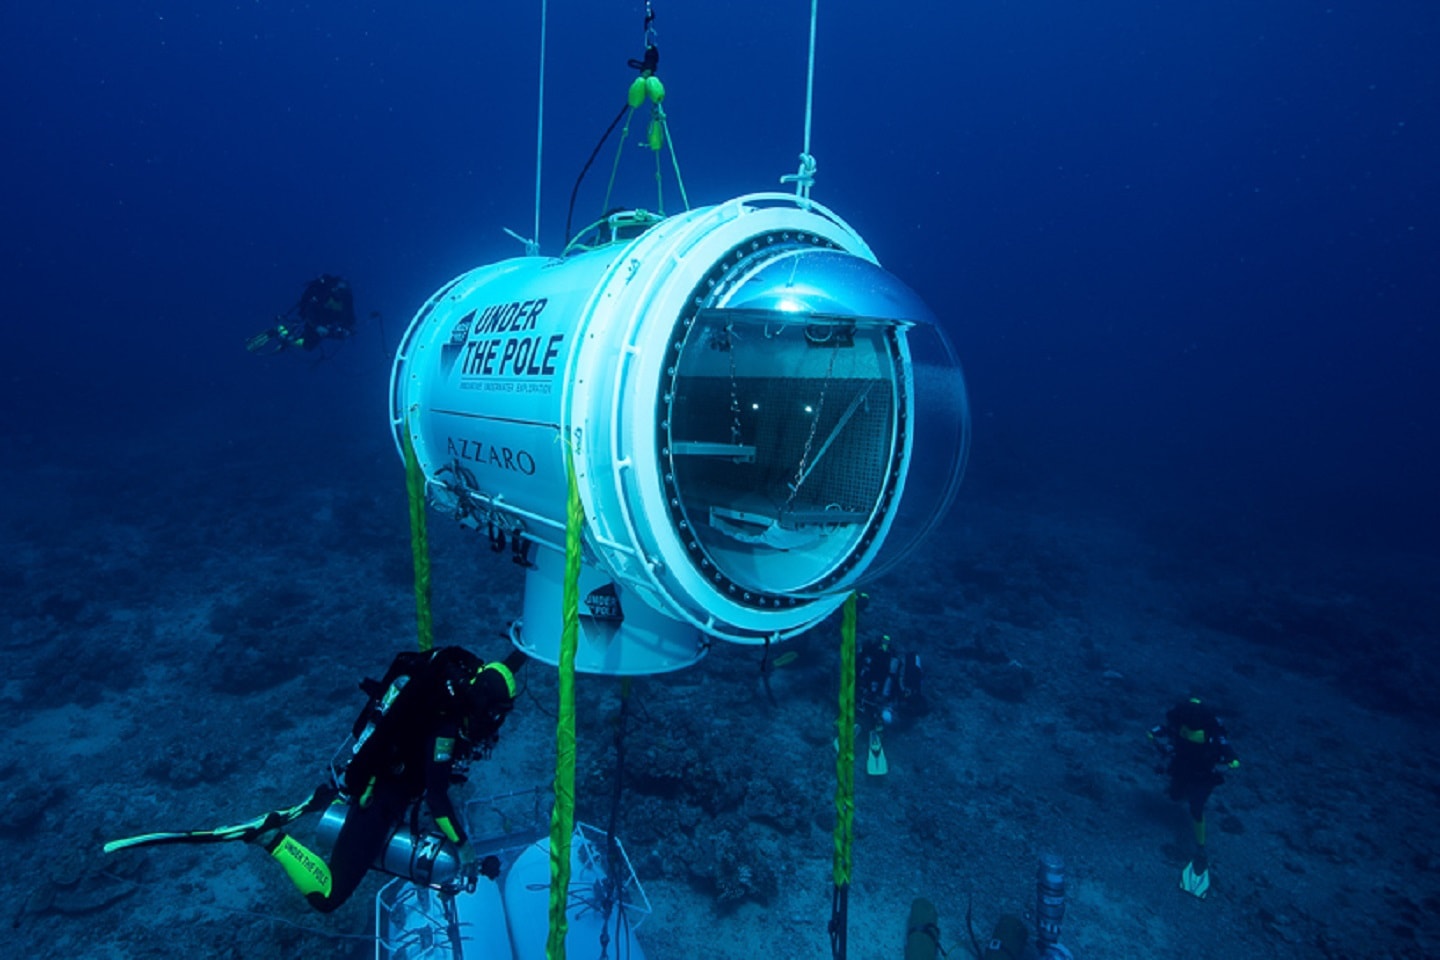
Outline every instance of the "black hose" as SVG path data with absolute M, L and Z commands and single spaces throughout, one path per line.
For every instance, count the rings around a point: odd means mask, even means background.
M 967 896 L 967 905 L 966 924 L 972 946 L 972 950 L 976 960 L 983 960 L 982 952 L 974 930 L 972 921 L 973 913 L 973 895 Z
M 595 146 L 577 178 L 570 196 L 564 237 L 567 248 L 571 240 L 571 232 L 574 210 L 579 188 L 591 166 L 611 134 L 629 108 L 628 103 L 623 105 L 602 136 Z

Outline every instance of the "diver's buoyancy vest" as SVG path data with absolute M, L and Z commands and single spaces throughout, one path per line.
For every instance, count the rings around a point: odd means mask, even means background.
M 370 697 L 351 728 L 356 741 L 340 779 L 342 788 L 352 796 L 360 796 L 377 776 L 402 773 L 408 751 L 453 704 L 452 685 L 445 683 L 454 675 L 474 672 L 482 661 L 460 647 L 448 647 L 428 652 L 408 651 L 397 654 L 382 680 L 365 679 L 359 686 Z

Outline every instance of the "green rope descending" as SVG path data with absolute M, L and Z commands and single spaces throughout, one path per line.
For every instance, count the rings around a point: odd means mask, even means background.
M 833 956 L 839 960 L 846 956 L 848 894 L 851 876 L 854 808 L 856 644 L 857 599 L 853 591 L 843 605 L 839 705 L 836 770 L 837 782 L 835 798 L 836 820 L 834 835 L 833 879 L 835 887 L 829 931 Z
M 425 653 L 433 648 L 433 635 L 431 605 L 431 575 L 425 515 L 425 477 L 419 466 L 407 420 L 402 425 L 402 441 L 410 521 L 419 650 Z
M 673 137 L 668 124 L 668 117 L 665 113 L 661 102 L 664 95 L 663 88 L 654 105 L 654 118 L 647 133 L 647 142 L 656 157 L 656 173 L 658 213 L 664 215 L 663 190 L 663 177 L 660 151 L 662 144 L 668 148 L 677 185 L 684 209 L 688 211 L 690 207 L 675 149 Z
M 558 677 L 559 697 L 556 740 L 557 755 L 550 842 L 551 889 L 549 934 L 546 953 L 548 960 L 564 960 L 568 920 L 566 914 L 571 867 L 571 840 L 574 827 L 575 766 L 576 762 L 574 701 L 575 663 L 579 629 L 579 579 L 581 563 L 581 538 L 584 521 L 572 455 L 567 453 L 567 488 L 566 554 L 563 587 L 563 620 Z

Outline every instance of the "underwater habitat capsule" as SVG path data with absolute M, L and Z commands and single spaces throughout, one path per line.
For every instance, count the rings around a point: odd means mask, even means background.
M 563 258 L 527 256 L 479 267 L 449 282 L 423 305 L 402 339 L 391 375 L 391 417 L 398 448 L 407 429 L 433 505 L 484 532 L 528 567 L 518 645 L 545 662 L 558 662 L 569 451 L 584 512 L 579 671 L 629 675 L 679 670 L 702 657 L 711 639 L 756 644 L 795 636 L 831 613 L 855 585 L 890 568 L 938 522 L 955 496 L 968 452 L 970 424 L 963 374 L 943 330 L 921 298 L 881 266 L 860 236 L 834 213 L 788 194 L 758 194 L 664 218 Z

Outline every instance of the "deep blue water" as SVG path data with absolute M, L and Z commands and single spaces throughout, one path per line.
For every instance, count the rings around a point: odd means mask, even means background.
M 1424 0 L 1384 4 L 1113 3 L 1098 11 L 1060 3 L 825 5 L 821 11 L 813 147 L 820 169 L 815 196 L 853 222 L 888 266 L 918 290 L 944 319 L 966 365 L 977 415 L 973 477 L 1021 487 L 1064 479 L 1067 494 L 1125 501 L 1216 523 L 1279 524 L 1285 535 L 1431 549 L 1439 526 L 1435 316 L 1440 315 L 1440 138 L 1435 121 L 1440 75 L 1431 62 L 1440 12 Z M 303 375 L 259 369 L 237 346 L 322 270 L 345 273 L 357 287 L 361 316 L 381 310 L 392 341 L 422 299 L 457 272 L 519 250 L 500 228 L 532 233 L 537 24 L 535 4 L 179 4 L 10 4 L 3 16 L 7 211 L 3 245 L 13 430 L 45 438 L 97 425 L 95 409 L 142 419 L 162 395 L 211 408 L 223 430 L 226 394 L 263 378 L 311 403 Z M 803 129 L 806 4 L 659 5 L 657 22 L 673 127 L 692 203 L 769 187 L 794 168 Z M 572 180 L 620 101 L 640 44 L 640 6 L 555 3 L 550 34 L 542 243 L 557 248 Z M 628 198 L 653 207 L 646 162 L 634 162 Z M 608 149 L 582 195 L 581 215 L 597 211 Z M 350 348 L 349 364 L 363 351 L 383 368 L 378 335 Z

